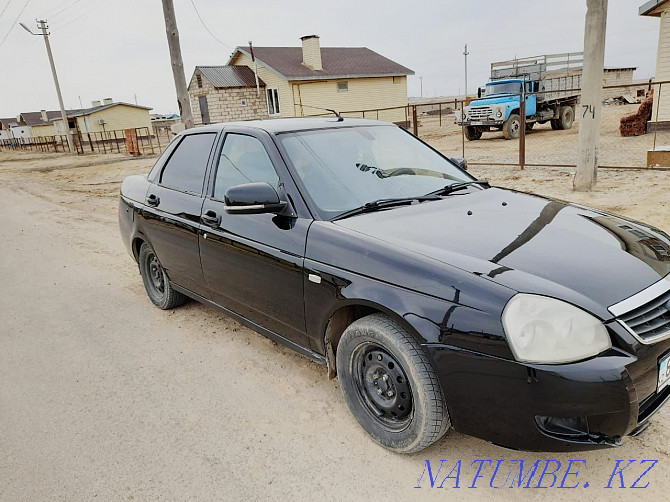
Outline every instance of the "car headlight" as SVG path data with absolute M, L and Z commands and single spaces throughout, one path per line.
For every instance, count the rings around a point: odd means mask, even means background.
M 521 362 L 554 364 L 573 362 L 594 356 L 611 347 L 611 339 L 604 325 L 597 319 L 583 310 L 560 300 L 542 296 L 520 293 L 513 297 L 505 306 L 502 316 L 503 325 L 509 344 L 516 359 Z

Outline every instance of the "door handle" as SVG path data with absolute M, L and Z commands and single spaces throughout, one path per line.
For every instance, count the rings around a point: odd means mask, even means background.
M 159 197 L 154 194 L 150 194 L 147 198 L 146 201 L 148 205 L 155 207 L 159 205 L 160 201 Z
M 203 224 L 207 225 L 207 226 L 215 228 L 219 226 L 221 219 L 214 211 L 210 210 L 201 216 L 201 220 Z

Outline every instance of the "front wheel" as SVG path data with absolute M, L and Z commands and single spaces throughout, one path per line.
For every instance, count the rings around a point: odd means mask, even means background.
M 186 297 L 182 294 L 174 290 L 168 279 L 166 272 L 160 263 L 153 248 L 148 243 L 142 243 L 139 254 L 139 265 L 140 271 L 145 287 L 147 294 L 152 302 L 158 307 L 165 310 L 174 308 L 180 306 L 186 301 Z
M 503 126 L 503 136 L 506 140 L 519 138 L 520 134 L 521 124 L 520 116 L 517 114 L 511 114 L 508 119 Z
M 337 371 L 344 397 L 350 410 L 362 428 L 376 441 L 386 448 L 399 453 L 412 453 L 424 449 L 442 437 L 451 425 L 444 397 L 434 369 L 421 347 L 402 325 L 384 314 L 373 314 L 354 322 L 345 330 L 339 342 L 336 357 Z
M 478 140 L 480 139 L 482 135 L 482 131 L 480 128 L 473 126 L 466 126 L 465 129 L 465 136 L 469 141 L 473 141 Z

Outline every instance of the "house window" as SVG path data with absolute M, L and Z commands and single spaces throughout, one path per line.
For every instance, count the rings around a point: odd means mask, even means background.
M 337 91 L 340 92 L 348 92 L 348 81 L 339 81 L 341 82 L 337 82 Z
M 278 88 L 267 88 L 267 96 L 268 114 L 271 116 L 280 114 L 280 109 L 278 92 Z
M 198 74 L 200 73 L 196 74 L 196 79 L 198 88 L 202 88 L 202 78 L 200 74 Z

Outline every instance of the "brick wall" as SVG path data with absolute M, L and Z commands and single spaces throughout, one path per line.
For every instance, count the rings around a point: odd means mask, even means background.
M 197 87 L 196 75 L 195 73 L 189 86 L 189 92 L 195 125 L 203 125 L 199 101 L 199 96 L 206 96 L 208 105 L 210 123 L 215 123 L 244 120 L 268 118 L 267 106 L 265 96 L 265 87 L 260 87 L 260 96 L 257 96 L 256 88 L 214 88 L 204 76 L 201 77 L 202 87 Z

